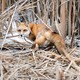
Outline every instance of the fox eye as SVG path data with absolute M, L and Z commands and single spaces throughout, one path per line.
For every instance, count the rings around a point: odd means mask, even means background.
M 26 32 L 28 30 L 25 29 L 22 31 Z
M 16 31 L 21 32 L 21 30 L 19 29 Z

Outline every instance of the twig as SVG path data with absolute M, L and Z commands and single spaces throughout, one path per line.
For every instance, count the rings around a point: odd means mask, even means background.
M 65 57 L 66 55 L 66 58 L 72 62 L 74 63 L 72 63 L 73 65 L 72 66 L 78 71 L 80 71 L 80 67 L 76 64 L 75 60 L 70 54 L 65 51 L 67 50 L 62 49 L 62 52 L 63 50 Z
M 37 66 L 36 56 L 35 55 L 35 51 L 32 51 L 33 58 L 36 66 Z
M 74 47 L 70 52 L 69 54 L 71 55 L 76 49 L 76 47 Z
M 36 73 L 40 74 L 42 76 L 46 79 L 51 80 L 49 78 L 40 72 L 41 71 L 36 70 Z
M 52 59 L 48 57 L 41 55 L 38 56 L 48 60 L 53 61 L 55 61 L 55 59 Z
M 2 60 L 8 57 L 11 57 L 10 53 L 9 55 L 8 55 L 1 52 L 0 53 L 0 60 Z
M 57 28 L 58 33 L 62 36 L 61 32 L 58 25 L 57 21 L 55 19 L 56 30 Z
M 35 67 L 36 68 L 38 68 L 42 66 L 42 65 L 47 63 L 49 61 L 44 61 L 44 62 Z
M 75 32 L 73 32 L 71 41 L 70 46 L 70 48 L 73 48 L 73 44 L 75 35 Z
M 64 74 L 68 71 L 71 66 L 73 62 L 72 60 L 64 72 Z
M 24 40 L 29 43 L 33 44 L 35 43 L 26 37 L 24 37 Z
M 40 18 L 32 9 L 32 13 L 33 12 L 36 17 L 37 15 L 37 19 L 38 17 L 40 21 L 49 29 L 53 32 L 52 29 Z
M 64 74 L 61 68 L 58 68 L 56 72 L 56 80 L 64 80 Z

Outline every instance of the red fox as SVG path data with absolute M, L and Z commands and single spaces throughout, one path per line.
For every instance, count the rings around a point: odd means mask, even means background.
M 63 53 L 62 49 L 64 48 L 65 50 L 66 45 L 65 47 L 65 43 L 62 37 L 58 34 L 54 32 L 53 32 L 47 28 L 44 24 L 35 24 L 31 23 L 27 26 L 22 22 L 23 23 L 19 23 L 18 27 L 18 31 L 21 35 L 25 35 L 23 34 L 28 33 L 29 37 L 31 40 L 35 40 L 35 48 L 37 48 L 47 40 L 55 45 L 57 49 L 59 52 L 59 53 Z

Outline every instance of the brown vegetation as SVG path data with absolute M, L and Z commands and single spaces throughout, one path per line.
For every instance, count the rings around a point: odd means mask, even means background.
M 76 44 L 74 40 L 78 38 L 75 37 L 80 36 L 80 0 L 0 0 L 0 22 L 0 45 L 1 49 L 6 49 L 5 51 L 0 50 L 0 65 L 1 63 L 0 70 L 0 79 L 3 80 L 12 80 L 16 79 L 23 80 L 79 80 L 80 78 L 79 73 L 80 75 L 80 50 L 76 49 L 77 46 L 74 44 Z M 67 45 L 71 47 L 67 47 L 66 52 L 63 48 L 64 56 L 63 54 L 59 55 L 55 48 L 50 49 L 49 51 L 44 51 L 47 49 L 35 51 L 30 48 L 30 44 L 28 45 L 25 44 L 28 42 L 24 43 L 18 42 L 15 40 L 11 40 L 13 41 L 10 45 L 10 41 L 5 44 L 6 40 L 9 39 L 13 38 L 15 36 L 13 30 L 13 29 L 11 26 L 13 21 L 18 21 L 18 18 L 15 19 L 15 13 L 16 13 L 20 14 L 17 16 L 22 17 L 23 17 L 26 23 L 27 24 L 31 22 L 43 24 L 51 29 L 49 30 L 54 32 L 54 31 L 58 32 L 60 36 L 62 36 L 66 41 L 66 36 L 68 36 L 70 40 L 69 45 Z M 11 34 L 11 36 L 8 36 L 8 34 Z M 17 34 L 16 36 L 18 37 Z M 55 40 L 54 42 L 56 42 Z M 59 46 L 60 48 L 60 45 Z M 73 48 L 74 47 L 76 48 Z M 72 48 L 74 49 L 71 49 Z

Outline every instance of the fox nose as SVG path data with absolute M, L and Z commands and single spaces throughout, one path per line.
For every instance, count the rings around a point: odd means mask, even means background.
M 20 36 L 22 37 L 24 35 L 21 34 Z

